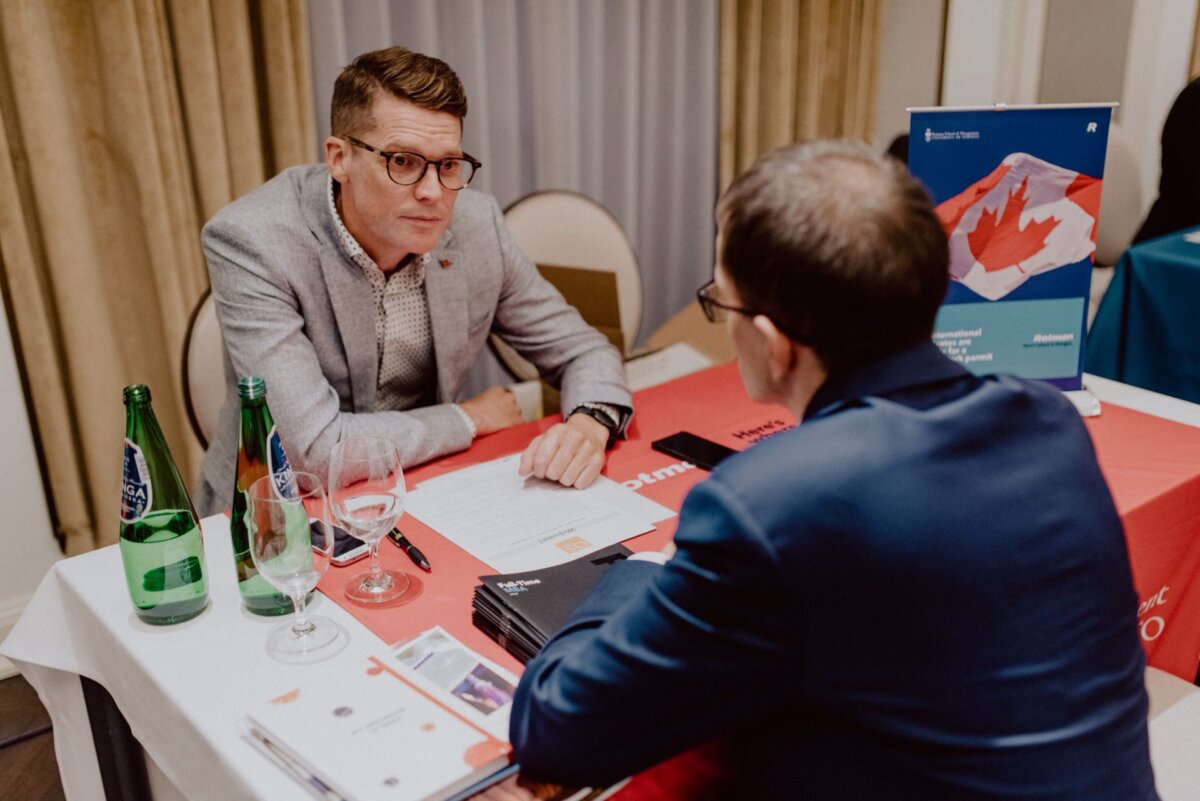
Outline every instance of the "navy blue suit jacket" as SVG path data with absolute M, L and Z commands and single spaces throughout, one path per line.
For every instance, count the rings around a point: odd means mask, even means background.
M 510 730 L 517 757 L 530 777 L 577 785 L 611 782 L 719 735 L 734 746 L 738 798 L 855 799 L 1085 799 L 1089 801 L 1146 801 L 1156 798 L 1148 751 L 1143 655 L 1136 632 L 1136 601 L 1121 524 L 1079 415 L 1056 389 L 1006 376 L 974 377 L 942 356 L 933 344 L 923 344 L 861 368 L 831 376 L 812 401 L 802 424 L 726 461 L 687 497 L 677 528 L 677 554 L 663 567 L 643 562 L 618 563 L 529 667 L 518 688 Z

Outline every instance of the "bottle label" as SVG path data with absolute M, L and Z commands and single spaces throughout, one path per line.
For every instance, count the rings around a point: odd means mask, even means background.
M 276 495 L 285 500 L 296 500 L 299 496 L 293 472 L 291 468 L 276 427 L 272 427 L 267 439 L 267 449 L 268 469 L 271 476 Z
M 152 504 L 153 492 L 148 467 L 140 447 L 126 437 L 124 451 L 123 483 L 121 507 L 121 520 L 126 523 L 135 523 L 141 521 Z

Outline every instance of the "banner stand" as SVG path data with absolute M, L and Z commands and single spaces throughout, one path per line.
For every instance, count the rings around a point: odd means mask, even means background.
M 1109 127 L 1114 103 L 1054 105 L 910 108 L 909 170 L 929 191 L 948 236 L 950 284 L 935 324 L 933 340 L 949 358 L 978 374 L 1001 372 L 1047 382 L 1064 392 L 1084 417 L 1100 414 L 1099 401 L 1082 382 L 1087 316 Z

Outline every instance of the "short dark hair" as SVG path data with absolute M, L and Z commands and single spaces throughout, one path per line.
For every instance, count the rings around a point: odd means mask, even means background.
M 363 53 L 342 70 L 335 82 L 331 106 L 331 133 L 335 135 L 358 135 L 373 126 L 370 112 L 376 93 L 382 90 L 425 109 L 448 112 L 462 120 L 467 114 L 467 99 L 462 83 L 451 67 L 439 59 L 414 52 L 399 46 Z
M 895 352 L 931 337 L 935 317 L 949 285 L 947 237 L 926 191 L 896 160 L 874 154 L 863 143 L 850 140 L 823 140 L 786 146 L 766 154 L 736 179 L 718 201 L 716 215 L 721 234 L 720 264 L 739 292 L 743 304 L 769 317 L 784 333 L 813 348 L 828 370 L 850 366 Z

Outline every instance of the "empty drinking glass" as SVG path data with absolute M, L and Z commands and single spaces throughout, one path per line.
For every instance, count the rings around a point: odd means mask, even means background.
M 306 614 L 305 599 L 327 569 L 334 548 L 334 536 L 328 501 L 320 480 L 310 473 L 296 472 L 289 474 L 267 475 L 254 482 L 248 492 L 248 531 L 252 558 L 259 575 L 270 585 L 291 598 L 296 617 L 273 628 L 268 635 L 267 652 L 280 661 L 298 663 L 319 661 L 340 651 L 347 644 L 348 636 L 338 624 L 325 617 Z
M 380 437 L 358 436 L 347 438 L 337 443 L 332 450 L 329 467 L 329 484 L 333 513 L 337 521 L 353 536 L 367 543 L 370 548 L 370 567 L 368 572 L 351 577 L 345 588 L 345 594 L 352 601 L 362 604 L 377 604 L 396 601 L 410 589 L 412 583 L 406 573 L 383 569 L 378 556 L 378 543 L 396 524 L 402 515 L 405 486 L 398 449 L 391 441 Z

